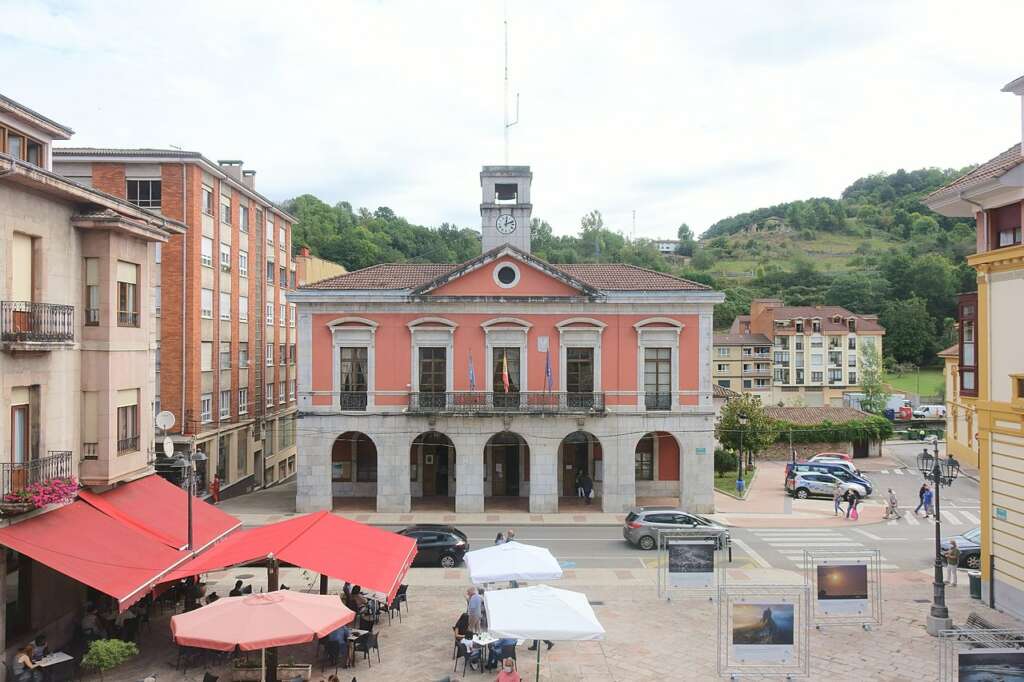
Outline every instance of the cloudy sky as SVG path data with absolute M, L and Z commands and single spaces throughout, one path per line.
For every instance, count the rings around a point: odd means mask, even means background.
M 668 237 L 685 220 L 699 232 L 718 219 L 767 204 L 812 196 L 837 196 L 850 181 L 867 173 L 925 166 L 957 167 L 987 159 L 1019 139 L 1021 114 L 1016 98 L 998 89 L 1024 72 L 1020 47 L 1024 2 L 640 2 L 552 2 L 521 0 L 509 4 L 512 91 L 521 93 L 520 124 L 511 129 L 511 162 L 532 165 L 534 215 L 548 220 L 561 233 L 575 231 L 583 214 L 598 208 L 610 226 L 630 233 L 634 209 L 637 236 Z M 358 2 L 122 2 L 0 0 L 0 92 L 76 129 L 76 145 L 179 147 L 200 151 L 209 158 L 238 158 L 257 171 L 258 189 L 276 201 L 303 193 L 372 208 L 385 204 L 416 223 L 479 226 L 479 165 L 502 163 L 502 1 Z

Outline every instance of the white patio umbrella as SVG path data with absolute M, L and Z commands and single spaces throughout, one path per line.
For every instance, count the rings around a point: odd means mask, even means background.
M 604 640 L 605 631 L 597 619 L 585 594 L 554 588 L 544 584 L 523 588 L 487 591 L 484 596 L 488 617 L 490 633 L 496 637 L 557 641 L 583 641 Z M 536 673 L 539 681 L 541 648 L 538 644 Z
M 511 581 L 534 581 L 560 579 L 563 574 L 561 567 L 550 551 L 544 548 L 513 541 L 468 552 L 464 558 L 468 569 L 471 582 L 477 585 L 494 582 Z

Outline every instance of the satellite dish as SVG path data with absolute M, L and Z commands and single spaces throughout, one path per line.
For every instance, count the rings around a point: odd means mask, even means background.
M 172 439 L 169 437 L 165 437 L 162 444 L 165 456 L 169 458 L 174 456 L 174 447 Z
M 160 412 L 156 415 L 155 422 L 157 427 L 163 430 L 167 430 L 173 427 L 175 423 L 175 416 L 170 412 L 165 410 Z

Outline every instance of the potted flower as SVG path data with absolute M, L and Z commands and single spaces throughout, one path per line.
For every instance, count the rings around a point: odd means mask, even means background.
M 53 504 L 57 504 L 69 501 L 76 497 L 78 489 L 78 481 L 73 478 L 55 478 L 46 481 L 42 481 L 29 484 L 22 489 L 5 494 L 0 502 L 0 512 L 6 515 L 12 515 L 22 513 Z
M 82 667 L 99 672 L 100 680 L 104 679 L 104 672 L 118 666 L 139 653 L 138 647 L 134 643 L 116 639 L 102 639 L 91 642 L 88 650 L 81 662 Z

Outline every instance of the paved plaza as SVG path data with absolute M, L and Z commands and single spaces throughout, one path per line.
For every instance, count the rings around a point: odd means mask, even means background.
M 557 586 L 586 593 L 607 633 L 604 642 L 560 643 L 542 654 L 541 680 L 716 680 L 716 605 L 706 599 L 657 599 L 655 569 L 613 570 L 569 570 Z M 939 643 L 924 630 L 931 590 L 930 576 L 926 571 L 886 573 L 883 590 L 883 625 L 870 631 L 837 626 L 810 633 L 811 679 L 937 680 Z M 432 681 L 446 678 L 493 679 L 494 674 L 452 674 L 452 627 L 462 610 L 467 582 L 464 569 L 413 569 L 409 576 L 409 608 L 401 620 L 379 625 L 382 663 L 369 666 L 359 658 L 354 669 L 338 671 L 343 681 Z M 142 633 L 140 658 L 106 676 L 110 680 L 140 680 L 151 674 L 159 681 L 201 680 L 206 668 L 230 680 L 227 662 L 181 673 L 174 668 L 175 655 L 165 616 L 154 619 L 152 631 Z M 1021 625 L 969 598 L 965 581 L 950 590 L 949 602 L 955 623 L 962 623 L 973 610 L 994 622 L 1011 626 Z M 729 570 L 729 584 L 802 584 L 802 575 L 792 570 Z M 257 592 L 261 587 L 262 570 L 249 568 L 210 574 L 211 588 L 225 595 L 238 574 L 250 575 Z M 316 576 L 294 569 L 285 571 L 281 580 L 292 589 L 315 589 Z M 312 661 L 313 645 L 281 649 L 281 660 Z M 519 665 L 525 679 L 533 679 L 536 662 L 531 653 L 520 646 Z M 316 665 L 312 680 L 325 679 L 334 669 L 321 671 Z M 341 586 L 331 581 L 330 592 L 337 592 Z

